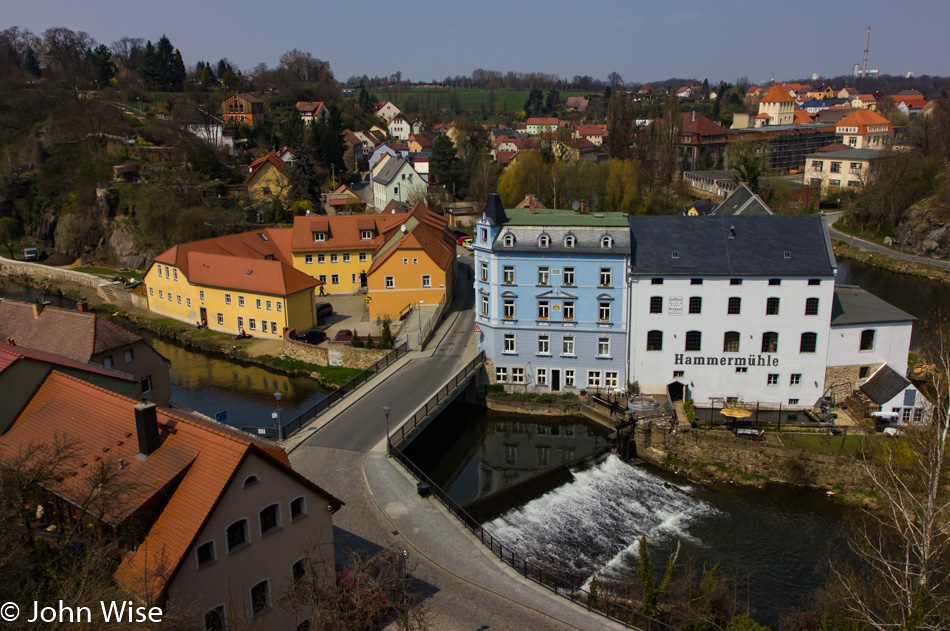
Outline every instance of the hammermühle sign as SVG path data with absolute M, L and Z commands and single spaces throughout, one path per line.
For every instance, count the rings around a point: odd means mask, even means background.
M 724 366 L 767 367 L 776 367 L 780 364 L 778 358 L 771 355 L 759 355 L 753 354 L 746 356 L 737 357 L 727 356 L 718 357 L 710 356 L 688 356 L 681 353 L 674 354 L 674 365 L 701 365 Z

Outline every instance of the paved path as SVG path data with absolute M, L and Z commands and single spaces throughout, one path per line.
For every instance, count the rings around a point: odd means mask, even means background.
M 433 614 L 432 629 L 458 630 L 530 629 L 539 631 L 569 629 L 618 629 L 622 627 L 586 610 L 521 577 L 499 561 L 435 499 L 418 497 L 413 479 L 385 455 L 386 420 L 381 408 L 388 404 L 393 428 L 443 385 L 443 381 L 476 354 L 472 333 L 474 289 L 466 282 L 462 283 L 447 319 L 434 336 L 428 351 L 410 353 L 374 379 L 373 389 L 342 405 L 317 431 L 306 430 L 288 447 L 293 467 L 347 503 L 334 517 L 334 537 L 341 556 L 350 548 L 373 552 L 383 548 L 406 549 L 417 566 L 413 574 L 423 583 L 422 591 Z M 466 278 L 465 265 L 460 266 L 460 278 Z
M 843 215 L 844 211 L 825 213 L 825 217 L 831 237 L 863 250 L 886 256 L 893 259 L 946 268 L 950 268 L 950 261 L 916 256 L 909 254 L 856 237 L 850 234 L 843 233 L 833 228 L 833 224 Z

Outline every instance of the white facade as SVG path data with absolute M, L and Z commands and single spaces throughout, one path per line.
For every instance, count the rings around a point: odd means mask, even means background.
M 631 381 L 635 379 L 645 393 L 664 393 L 668 384 L 678 382 L 688 387 L 690 396 L 701 406 L 709 405 L 711 397 L 752 401 L 792 407 L 811 407 L 823 393 L 834 282 L 833 276 L 807 278 L 719 277 L 697 276 L 672 276 L 634 277 L 630 294 L 632 302 L 630 346 Z M 814 343 L 803 341 L 803 335 L 814 336 Z
M 896 372 L 905 376 L 908 366 L 908 354 L 913 326 L 912 322 L 897 322 L 895 323 L 874 323 L 843 325 L 832 325 L 828 348 L 828 366 L 863 366 L 874 367 L 886 363 Z
M 403 116 L 397 116 L 389 123 L 388 127 L 389 137 L 394 140 L 398 140 L 403 142 L 407 141 L 412 131 L 412 126 Z

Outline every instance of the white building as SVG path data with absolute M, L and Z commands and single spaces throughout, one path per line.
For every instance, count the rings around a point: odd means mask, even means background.
M 413 167 L 409 162 L 401 158 L 391 157 L 378 169 L 373 172 L 372 179 L 374 202 L 377 211 L 382 211 L 390 201 L 409 202 L 423 199 L 427 189 L 427 184 L 425 180 Z
M 661 393 L 682 388 L 700 406 L 710 405 L 713 398 L 810 407 L 823 395 L 836 266 L 824 222 L 819 216 L 645 217 L 630 218 L 632 241 L 631 287 L 630 380 L 637 380 L 645 393 Z

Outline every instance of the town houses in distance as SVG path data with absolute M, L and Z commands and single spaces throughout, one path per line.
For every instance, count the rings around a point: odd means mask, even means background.
M 494 195 L 475 227 L 476 318 L 479 348 L 488 354 L 490 379 L 514 389 L 545 392 L 618 391 L 636 382 L 643 393 L 694 400 L 701 407 L 739 401 L 793 409 L 810 409 L 825 396 L 841 400 L 860 389 L 888 412 L 906 419 L 920 414 L 924 401 L 905 377 L 913 317 L 858 288 L 836 285 L 837 267 L 824 219 L 816 215 L 631 216 L 538 208 L 504 209 Z

